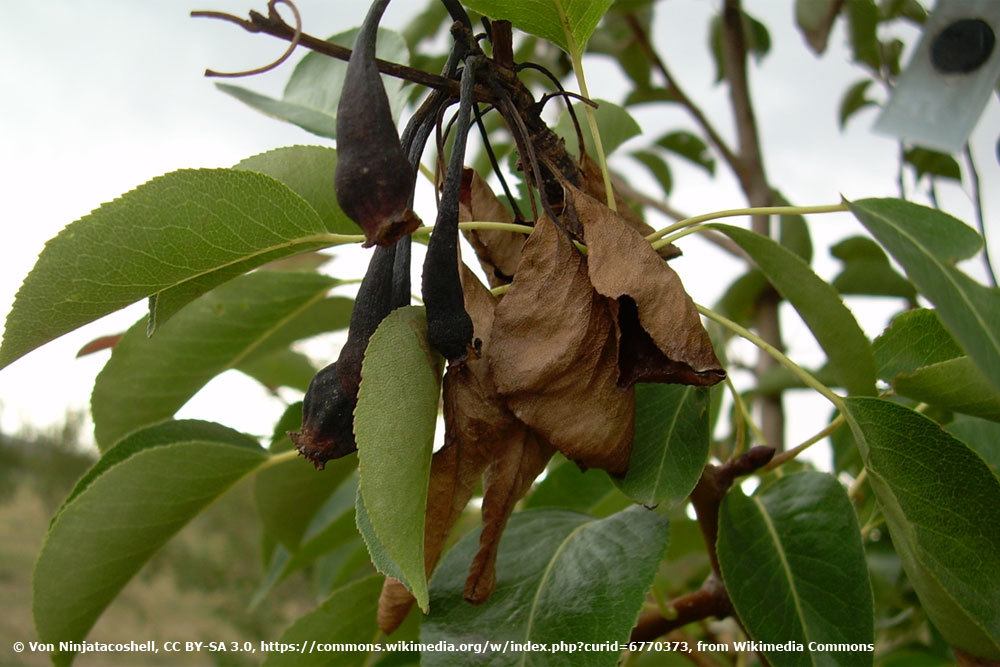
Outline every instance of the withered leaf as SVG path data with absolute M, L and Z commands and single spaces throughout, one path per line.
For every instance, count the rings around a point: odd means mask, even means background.
M 618 318 L 621 335 L 618 384 L 627 388 L 638 382 L 659 382 L 698 385 L 712 385 L 726 378 L 693 302 L 675 271 L 655 253 L 643 236 L 602 203 L 570 185 L 565 185 L 567 207 L 572 207 L 582 226 L 588 251 L 587 262 L 590 282 L 597 292 L 619 302 Z
M 591 197 L 602 202 L 606 202 L 606 191 L 603 176 L 599 166 L 587 153 L 582 153 L 581 168 L 582 177 L 579 189 Z M 616 190 L 614 194 L 617 209 L 623 221 L 642 235 L 647 236 L 655 230 L 643 220 L 640 216 Z M 667 260 L 675 258 L 682 254 L 681 250 L 673 244 L 669 244 L 656 251 L 660 256 Z
M 516 270 L 524 243 L 524 238 L 521 234 L 491 230 L 467 230 L 462 232 L 472 246 L 491 286 L 496 287 L 510 282 Z M 463 174 L 460 202 L 459 217 L 460 222 L 483 221 L 510 223 L 514 221 L 513 216 L 499 200 L 485 181 L 473 169 L 466 169 Z
M 516 503 L 527 493 L 536 477 L 543 471 L 554 453 L 554 449 L 525 427 L 521 426 L 496 454 L 485 473 L 482 511 L 483 527 L 480 536 L 480 546 L 471 566 L 464 590 L 465 600 L 476 604 L 484 602 L 493 592 L 496 582 L 496 562 L 500 539 Z
M 588 277 L 586 261 L 551 220 L 541 218 L 526 243 L 513 285 L 496 308 L 491 344 L 484 349 L 497 390 L 518 419 L 580 466 L 601 468 L 618 476 L 627 469 L 634 426 L 634 392 L 618 386 L 617 302 L 595 292 Z

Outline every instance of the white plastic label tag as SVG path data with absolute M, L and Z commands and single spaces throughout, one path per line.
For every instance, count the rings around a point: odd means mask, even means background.
M 874 125 L 874 131 L 902 139 L 907 142 L 950 153 L 961 150 L 975 126 L 1000 76 L 1000 0 L 941 0 L 924 25 L 923 35 L 908 65 L 899 78 L 891 98 Z

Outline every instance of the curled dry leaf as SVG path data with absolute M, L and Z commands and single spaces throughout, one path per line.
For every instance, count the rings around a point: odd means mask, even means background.
M 590 282 L 599 294 L 619 302 L 618 321 L 621 334 L 618 359 L 618 386 L 630 387 L 637 382 L 657 382 L 696 385 L 713 385 L 724 379 L 725 375 L 693 302 L 675 271 L 655 253 L 643 236 L 602 203 L 570 185 L 566 185 L 567 209 L 572 208 L 581 224 L 588 251 L 587 266 Z
M 496 388 L 518 419 L 581 466 L 602 468 L 615 475 L 624 474 L 628 464 L 634 424 L 634 392 L 618 387 L 618 365 L 617 302 L 595 292 L 588 277 L 586 260 L 551 220 L 541 218 L 525 245 L 516 277 L 510 289 L 496 309 L 491 345 L 485 349 Z
M 583 153 L 581 161 L 581 169 L 582 177 L 579 189 L 596 200 L 603 202 L 606 201 L 606 191 L 602 173 L 598 164 L 587 154 Z M 643 236 L 647 236 L 654 231 L 617 191 L 614 192 L 617 211 L 624 222 Z M 661 257 L 668 260 L 680 256 L 683 252 L 673 244 L 669 244 L 656 251 Z
M 473 248 L 484 271 L 491 287 L 510 283 L 516 270 L 524 243 L 524 236 L 504 231 L 486 230 L 468 230 L 463 232 Z M 480 221 L 510 223 L 514 222 L 513 216 L 499 200 L 485 181 L 473 169 L 466 169 L 463 174 L 460 202 L 460 211 L 459 218 L 461 222 Z

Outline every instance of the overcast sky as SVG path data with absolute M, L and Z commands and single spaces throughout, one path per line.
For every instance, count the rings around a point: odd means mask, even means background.
M 148 0 L 142 2 L 37 0 L 3 3 L 4 20 L 0 26 L 0 86 L 5 100 L 0 108 L 0 187 L 4 202 L 0 267 L 0 311 L 8 312 L 15 293 L 44 244 L 66 224 L 153 177 L 183 167 L 228 167 L 243 158 L 276 147 L 300 143 L 329 143 L 295 127 L 262 116 L 221 93 L 201 75 L 205 67 L 238 71 L 268 62 L 281 52 L 285 43 L 217 22 L 188 18 L 191 9 L 217 9 L 243 15 L 251 8 L 264 10 L 264 2 Z M 896 196 L 896 142 L 870 133 L 874 111 L 858 113 L 844 134 L 837 128 L 836 111 L 842 91 L 864 73 L 849 63 L 844 26 L 838 23 L 822 60 L 809 53 L 794 26 L 790 0 L 745 0 L 746 9 L 769 25 L 773 44 L 770 56 L 752 70 L 752 86 L 770 180 L 797 204 L 834 203 L 845 197 Z M 0 428 L 8 432 L 28 424 L 45 427 L 63 420 L 67 410 L 85 410 L 95 375 L 106 360 L 107 352 L 76 360 L 75 351 L 94 336 L 121 331 L 143 314 L 140 304 L 62 337 L 0 372 Z M 733 135 L 725 87 L 712 85 L 714 66 L 706 46 L 708 20 L 719 4 L 718 0 L 664 0 L 658 4 L 654 39 L 660 52 L 681 83 L 728 138 Z M 232 371 L 213 382 L 179 413 L 183 416 L 213 419 L 257 435 L 269 432 L 283 405 L 249 380 Z M 685 256 L 673 263 L 697 302 L 712 304 L 741 266 L 694 236 L 683 241 Z M 744 204 L 737 186 L 721 164 L 715 181 L 674 161 L 674 206 L 690 215 Z M 994 148 L 1000 128 L 1000 104 L 993 97 L 972 138 L 983 181 L 994 256 L 1000 256 L 1000 174 Z M 680 108 L 637 108 L 633 113 L 645 132 L 618 151 L 611 163 L 651 195 L 660 192 L 651 179 L 623 155 L 672 129 L 694 127 Z M 360 24 L 367 3 L 332 0 L 298 0 L 307 32 L 325 36 Z M 812 217 L 816 272 L 831 279 L 839 267 L 826 250 L 831 242 L 862 231 L 849 215 Z M 628 87 L 617 65 L 604 57 L 585 58 L 587 77 L 596 96 L 620 102 Z M 790 443 L 804 438 L 819 428 L 824 399 L 797 393 L 788 397 Z M 810 335 L 787 310 L 785 341 L 793 358 L 813 366 L 823 358 Z M 849 301 L 870 336 L 878 333 L 899 304 L 885 300 Z M 330 270 L 339 277 L 360 277 L 368 257 L 363 250 L 339 249 Z M 973 208 L 961 187 L 944 184 L 939 191 L 943 207 L 971 224 Z M 299 54 L 277 71 L 239 83 L 277 97 Z M 423 6 L 423 1 L 391 4 L 384 25 L 399 28 Z M 335 354 L 328 341 L 307 348 L 321 362 Z M 981 279 L 981 267 L 973 261 L 964 268 Z M 903 31 L 912 46 L 917 32 Z M 433 219 L 433 211 L 419 211 L 425 220 Z

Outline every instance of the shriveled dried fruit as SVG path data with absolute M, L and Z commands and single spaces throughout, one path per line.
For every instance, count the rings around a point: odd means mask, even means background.
M 724 379 L 725 375 L 694 305 L 674 270 L 659 257 L 640 233 L 602 203 L 570 185 L 566 185 L 566 203 L 580 221 L 588 249 L 587 264 L 590 281 L 596 291 L 606 297 L 619 300 L 618 319 L 620 329 L 618 385 L 628 388 L 637 382 L 658 382 L 697 385 L 712 385 Z
M 475 251 L 478 259 L 492 287 L 510 283 L 517 268 L 525 240 L 523 236 L 505 231 L 485 230 L 468 230 L 463 233 Z M 459 218 L 461 222 L 474 221 L 484 221 L 508 223 L 514 222 L 513 216 L 496 196 L 484 180 L 473 169 L 466 169 L 463 176 L 460 197 Z
M 348 336 L 337 361 L 321 370 L 310 383 L 303 401 L 303 421 L 301 430 L 289 434 L 298 451 L 321 470 L 327 461 L 353 453 L 357 449 L 353 429 L 353 414 L 360 385 L 362 360 L 370 338 L 381 322 L 394 307 L 394 301 L 401 297 L 394 295 L 394 270 L 396 255 L 396 246 L 376 248 L 359 290 L 352 315 Z
M 428 246 L 422 278 L 422 293 L 427 310 L 428 336 L 431 345 L 450 362 L 460 362 L 466 358 L 473 333 L 473 324 L 465 308 L 458 266 L 458 232 L 459 200 L 466 142 L 471 122 L 476 59 L 469 58 L 462 75 L 460 107 L 455 128 L 456 135 L 446 175 L 433 234 Z
M 347 215 L 361 226 L 366 236 L 366 245 L 390 245 L 419 226 L 421 221 L 410 208 L 416 172 L 408 159 L 399 138 L 385 90 L 375 62 L 377 28 L 389 0 L 377 0 L 371 7 L 359 31 L 354 49 L 349 62 L 337 113 L 337 137 L 338 159 L 335 175 L 335 185 L 338 203 Z
M 617 302 L 595 292 L 588 277 L 586 260 L 552 221 L 542 217 L 526 243 L 513 285 L 497 307 L 491 344 L 485 351 L 497 390 L 514 413 L 527 426 L 581 466 L 601 468 L 619 476 L 627 469 L 634 426 L 634 392 L 618 386 Z

